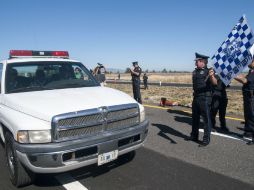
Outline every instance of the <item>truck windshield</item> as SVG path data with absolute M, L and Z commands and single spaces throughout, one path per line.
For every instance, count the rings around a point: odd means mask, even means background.
M 46 61 L 44 62 L 36 62 L 16 63 L 12 63 L 8 64 L 6 70 L 6 74 L 5 85 L 6 93 L 12 93 L 33 91 L 48 90 L 58 89 L 71 88 L 88 87 L 99 86 L 99 84 L 90 72 L 85 66 L 78 62 L 52 62 Z

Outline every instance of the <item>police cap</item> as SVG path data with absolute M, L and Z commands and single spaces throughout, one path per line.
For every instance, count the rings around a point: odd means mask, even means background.
M 209 57 L 210 56 L 206 56 L 198 53 L 195 53 L 196 58 L 195 61 L 201 59 L 208 59 Z
M 138 62 L 136 61 L 131 63 L 134 65 L 138 65 Z

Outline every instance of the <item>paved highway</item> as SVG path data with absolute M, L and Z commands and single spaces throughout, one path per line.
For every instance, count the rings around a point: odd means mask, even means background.
M 95 166 L 95 165 L 83 168 L 67 173 L 51 175 L 38 175 L 36 182 L 32 185 L 20 189 L 24 190 L 54 190 L 84 190 L 88 189 L 95 190 L 120 190 L 131 190 L 160 189 L 164 190 L 173 189 L 226 189 L 240 189 L 249 190 L 254 189 L 254 146 L 248 146 L 241 137 L 243 124 L 241 124 L 241 119 L 229 118 L 227 122 L 231 132 L 227 134 L 223 134 L 218 130 L 213 132 L 210 145 L 208 147 L 200 148 L 197 143 L 185 141 L 191 130 L 191 121 L 190 110 L 183 111 L 175 107 L 169 109 L 146 105 L 146 110 L 147 116 L 150 121 L 150 127 L 148 137 L 144 147 L 138 150 L 134 159 L 130 160 L 121 159 L 100 167 Z M 12 186 L 8 178 L 8 174 L 7 169 L 4 163 L 4 151 L 2 146 L 0 146 L 0 190 L 12 190 L 17 188 Z M 201 129 L 200 136 L 200 141 L 203 134 Z

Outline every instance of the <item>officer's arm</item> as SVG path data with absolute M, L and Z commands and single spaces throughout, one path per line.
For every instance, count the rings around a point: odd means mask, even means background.
M 131 73 L 137 76 L 139 76 L 139 73 L 135 72 L 134 70 L 130 69 Z
M 245 77 L 238 76 L 237 75 L 234 79 L 239 82 L 243 84 L 246 84 L 247 83 L 247 79 L 245 75 Z
M 209 74 L 210 80 L 213 86 L 214 84 L 216 87 L 217 84 L 217 80 L 214 73 L 213 69 L 211 69 L 210 71 L 209 69 Z
M 133 68 L 130 69 L 130 70 L 132 74 L 133 74 L 137 76 L 141 75 L 140 74 L 139 72 L 135 72 Z

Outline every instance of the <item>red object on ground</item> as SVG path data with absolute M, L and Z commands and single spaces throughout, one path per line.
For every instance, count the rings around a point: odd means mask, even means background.
M 160 105 L 161 106 L 165 107 L 166 106 L 177 106 L 180 104 L 177 102 L 168 100 L 165 98 L 161 98 Z

